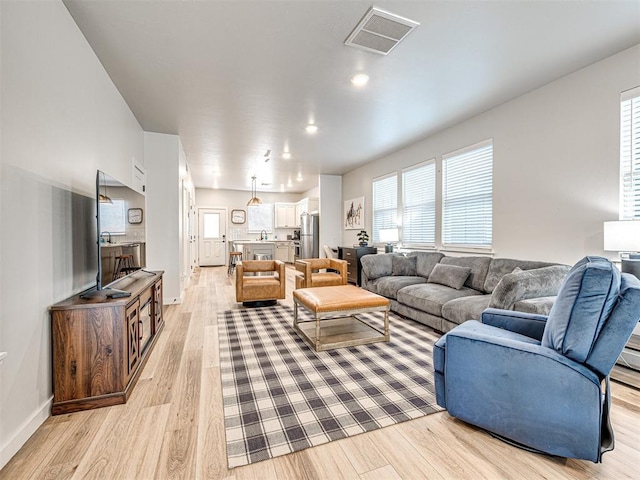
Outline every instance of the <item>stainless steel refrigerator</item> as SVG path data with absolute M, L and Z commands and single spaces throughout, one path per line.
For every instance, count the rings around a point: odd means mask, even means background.
M 311 214 L 303 213 L 301 216 L 300 241 L 300 259 L 311 258 L 319 258 L 319 214 Z

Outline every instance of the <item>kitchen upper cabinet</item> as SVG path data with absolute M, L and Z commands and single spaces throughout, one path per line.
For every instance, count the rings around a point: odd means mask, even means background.
M 319 198 L 305 198 L 296 203 L 295 214 L 295 226 L 300 227 L 301 220 L 300 219 L 301 215 L 305 213 L 311 213 L 317 211 L 319 206 Z
M 275 203 L 275 218 L 276 228 L 292 228 L 296 226 L 300 222 L 296 220 L 296 204 L 286 203 Z

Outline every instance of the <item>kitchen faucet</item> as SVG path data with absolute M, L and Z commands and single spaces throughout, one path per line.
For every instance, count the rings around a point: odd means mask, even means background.
M 102 233 L 101 231 L 100 237 L 103 237 L 105 234 L 108 235 L 107 243 L 111 243 L 111 233 L 107 231 L 103 231 Z
M 266 230 L 261 230 L 260 236 L 260 240 L 263 241 L 263 240 L 267 240 L 267 234 Z M 264 236 L 263 234 L 264 232 Z

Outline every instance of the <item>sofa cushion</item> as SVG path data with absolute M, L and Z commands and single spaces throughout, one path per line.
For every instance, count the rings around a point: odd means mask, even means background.
M 543 334 L 542 345 L 552 349 L 580 363 L 584 362 L 618 298 L 620 286 L 620 272 L 610 261 L 602 257 L 588 257 L 579 261 L 571 270 L 565 279 L 551 311 Z
M 392 256 L 392 276 L 416 276 L 416 264 L 417 258 L 414 256 Z
M 482 293 L 466 287 L 457 290 L 443 285 L 432 283 L 424 283 L 405 287 L 397 292 L 397 298 L 398 302 L 412 308 L 423 311 L 432 315 L 442 317 L 442 306 L 453 299 L 475 295 L 480 295 Z
M 387 276 L 372 281 L 368 283 L 367 288 L 368 289 L 373 292 L 386 297 L 396 299 L 398 290 L 405 287 L 426 282 L 425 278 L 417 276 Z
M 368 280 L 372 280 L 387 276 L 392 275 L 392 258 L 400 254 L 388 254 L 366 255 L 360 258 L 363 273 L 365 274 Z
M 475 295 L 473 296 L 458 298 L 451 300 L 443 305 L 442 310 L 442 315 L 445 319 L 455 323 L 460 324 L 468 320 L 476 319 L 480 319 L 482 313 L 488 306 L 491 295 Z
M 442 264 L 459 266 L 471 268 L 471 273 L 465 282 L 464 286 L 483 292 L 484 285 L 491 259 L 490 257 L 469 256 L 467 257 L 445 257 L 439 262 Z
M 461 288 L 471 273 L 471 269 L 468 267 L 464 267 L 453 265 L 436 264 L 428 278 L 428 283 L 435 283 L 451 287 L 457 290 Z
M 504 258 L 494 258 L 490 263 L 483 289 L 487 293 L 492 293 L 504 275 L 512 273 L 516 267 L 526 270 L 536 269 L 554 265 L 558 265 L 557 264 L 545 262 L 520 260 Z
M 544 315 L 548 316 L 557 296 L 553 296 L 549 296 L 529 299 L 519 301 L 514 304 L 513 310 L 521 312 Z
M 514 308 L 515 303 L 525 299 L 557 295 L 563 281 L 570 269 L 568 266 L 560 265 L 555 265 L 536 269 L 516 271 L 518 267 L 511 273 L 504 275 L 492 293 L 489 307 L 494 308 L 506 309 L 510 310 Z
M 444 256 L 444 254 L 437 252 L 419 252 L 415 251 L 408 254 L 408 256 L 414 256 L 417 258 L 416 269 L 416 274 L 425 278 L 428 278 L 432 271 L 435 265 L 439 263 Z

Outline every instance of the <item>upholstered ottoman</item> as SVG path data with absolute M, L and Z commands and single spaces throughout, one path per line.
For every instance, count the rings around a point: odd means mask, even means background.
M 293 291 L 294 309 L 293 328 L 307 344 L 317 351 L 329 350 L 335 348 L 353 346 L 389 340 L 389 321 L 388 314 L 390 307 L 389 299 L 352 285 L 341 285 L 300 289 Z M 361 319 L 355 315 L 371 312 L 384 312 L 384 327 L 382 331 Z M 313 313 L 314 319 L 310 321 L 300 321 L 298 317 L 298 311 L 299 305 Z

